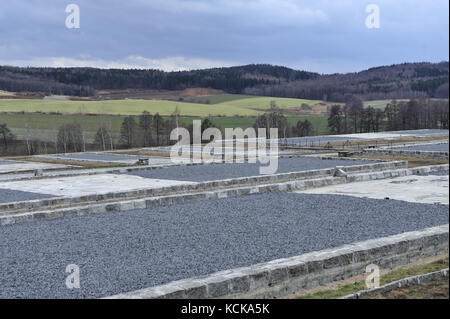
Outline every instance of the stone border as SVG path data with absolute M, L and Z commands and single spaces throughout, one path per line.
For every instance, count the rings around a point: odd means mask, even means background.
M 409 277 L 389 283 L 380 287 L 368 290 L 363 290 L 358 292 L 354 294 L 347 295 L 338 299 L 358 299 L 362 297 L 375 295 L 391 291 L 400 288 L 407 287 L 413 285 L 419 285 L 425 282 L 428 282 L 435 279 L 449 276 L 449 268 L 438 271 L 425 274 Z
M 238 298 L 272 298 L 290 294 L 305 289 L 310 289 L 329 282 L 345 279 L 365 272 L 365 267 L 369 264 L 376 264 L 383 268 L 390 268 L 409 263 L 419 259 L 447 253 L 449 245 L 449 225 L 447 224 L 418 231 L 409 232 L 386 237 L 349 244 L 334 248 L 309 253 L 294 257 L 279 259 L 250 266 L 217 272 L 209 275 L 174 281 L 167 284 L 143 289 L 107 297 L 106 299 L 163 299 Z
M 424 159 L 449 160 L 449 152 L 437 152 L 431 151 L 397 150 L 390 150 L 386 149 L 382 150 L 372 149 L 365 149 L 360 155 L 379 156 L 400 156 L 417 158 Z
M 207 191 L 238 186 L 285 182 L 302 179 L 315 178 L 326 176 L 331 176 L 334 172 L 336 168 L 326 168 L 328 169 L 315 170 L 269 175 L 263 175 L 205 182 L 201 182 L 194 184 L 179 185 L 167 187 L 142 189 L 122 192 L 113 192 L 102 194 L 95 194 L 77 197 L 57 197 L 45 199 L 0 204 L 0 213 L 11 211 L 27 211 L 39 208 L 61 205 L 69 206 L 75 204 L 104 201 L 111 201 L 143 197 L 158 196 L 191 192 Z M 408 165 L 408 161 L 394 161 L 390 162 L 384 162 L 351 166 L 347 166 L 343 169 L 348 173 L 369 171 L 370 170 L 380 170 L 404 168 Z M 121 172 L 130 171 L 127 169 Z
M 178 194 L 163 196 L 157 196 L 123 201 L 111 202 L 107 202 L 74 207 L 62 208 L 55 208 L 48 210 L 44 210 L 28 212 L 7 212 L 0 215 L 0 226 L 42 219 L 51 219 L 69 216 L 81 216 L 89 214 L 123 211 L 128 211 L 136 209 L 144 209 L 159 206 L 164 206 L 183 203 L 206 200 L 240 196 L 258 193 L 277 192 L 289 192 L 348 183 L 392 178 L 404 176 L 425 174 L 433 172 L 448 171 L 449 165 L 434 166 L 408 169 L 393 170 L 355 174 L 351 175 L 333 177 L 329 176 L 311 179 L 306 179 L 280 183 L 267 184 L 236 188 L 232 188 L 182 194 Z

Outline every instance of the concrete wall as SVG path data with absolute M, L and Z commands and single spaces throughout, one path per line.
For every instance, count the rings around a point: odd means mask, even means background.
M 115 299 L 193 298 L 270 298 L 286 295 L 304 289 L 310 289 L 326 283 L 347 278 L 355 275 L 364 273 L 367 265 L 375 264 L 382 268 L 389 268 L 404 264 L 410 263 L 418 259 L 448 253 L 449 224 L 418 231 L 410 232 L 382 238 L 346 245 L 336 248 L 319 251 L 289 258 L 280 259 L 251 266 L 218 272 L 210 275 L 192 278 L 109 297 Z

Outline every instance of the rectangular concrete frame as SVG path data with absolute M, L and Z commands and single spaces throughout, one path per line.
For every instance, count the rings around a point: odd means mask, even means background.
M 344 177 L 323 177 L 289 182 L 258 185 L 236 188 L 221 189 L 199 192 L 194 192 L 182 194 L 153 196 L 153 197 L 113 202 L 109 202 L 66 208 L 55 208 L 50 210 L 46 210 L 27 212 L 0 212 L 0 226 L 31 221 L 39 219 L 52 219 L 67 216 L 80 216 L 88 214 L 123 211 L 148 208 L 156 206 L 171 205 L 180 203 L 239 196 L 257 193 L 276 192 L 285 192 L 294 191 L 347 183 L 382 179 L 441 171 L 449 169 L 449 164 L 409 169 L 392 170 L 355 174 Z
M 365 272 L 366 265 L 375 264 L 382 268 L 390 268 L 400 265 L 410 263 L 418 259 L 440 255 L 448 252 L 449 242 L 449 224 L 417 231 L 409 232 L 382 238 L 369 240 L 309 253 L 293 257 L 280 259 L 250 266 L 217 272 L 210 275 L 181 280 L 162 285 L 107 297 L 107 299 L 144 299 L 167 298 L 171 299 L 226 298 L 271 298 L 286 295 L 300 290 L 313 288 L 319 285 L 338 280 L 342 280 Z
M 78 204 L 90 202 L 111 201 L 115 201 L 143 197 L 160 196 L 192 192 L 197 192 L 228 188 L 241 185 L 248 185 L 271 184 L 290 181 L 323 177 L 332 175 L 336 169 L 333 168 L 325 169 L 295 172 L 270 175 L 265 175 L 221 180 L 206 182 L 201 182 L 194 185 L 184 185 L 168 187 L 147 189 L 125 192 L 119 192 L 103 194 L 97 194 L 78 197 L 65 197 L 19 202 L 0 204 L 0 216 L 3 212 L 14 211 L 27 211 L 49 207 L 58 205 L 63 206 L 72 206 Z M 380 171 L 394 169 L 407 168 L 408 161 L 393 161 L 359 165 L 350 166 L 346 166 L 343 170 L 348 173 L 364 172 L 369 171 Z

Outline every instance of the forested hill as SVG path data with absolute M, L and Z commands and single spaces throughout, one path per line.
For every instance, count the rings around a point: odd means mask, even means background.
M 284 96 L 314 99 L 321 99 L 338 102 L 344 102 L 349 95 L 356 95 L 366 100 L 387 99 L 402 99 L 427 97 L 448 98 L 449 94 L 449 62 L 433 63 L 424 63 L 408 63 L 377 67 L 355 73 L 324 75 L 307 80 L 283 82 L 278 85 L 258 86 L 246 90 L 246 94 L 252 94 L 272 96 Z
M 314 99 L 322 99 L 339 102 L 344 100 L 349 95 L 358 95 L 365 99 L 403 98 L 420 97 L 448 97 L 448 84 L 449 62 L 439 63 L 408 63 L 374 68 L 356 73 L 324 75 L 303 71 L 294 70 L 286 67 L 263 64 L 176 72 L 165 72 L 157 70 L 74 68 L 27 68 L 0 66 L 0 90 L 16 92 L 41 92 L 45 94 L 55 94 L 81 96 L 94 96 L 99 89 L 152 89 L 173 90 L 198 87 L 218 89 L 230 93 L 242 93 L 260 95 Z

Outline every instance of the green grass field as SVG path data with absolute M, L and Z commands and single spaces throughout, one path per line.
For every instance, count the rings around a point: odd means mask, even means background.
M 63 101 L 28 99 L 0 99 L 0 124 L 5 122 L 15 135 L 20 139 L 30 136 L 46 141 L 54 141 L 58 129 L 61 125 L 75 122 L 80 124 L 88 140 L 92 140 L 99 127 L 103 124 L 118 138 L 124 117 L 129 115 L 138 116 L 145 110 L 153 114 L 158 113 L 164 117 L 172 114 L 177 107 L 181 115 L 181 123 L 186 126 L 192 124 L 192 120 L 208 117 L 220 128 L 251 127 L 255 121 L 255 117 L 269 109 L 273 100 L 278 108 L 291 109 L 306 104 L 312 106 L 322 101 L 284 98 L 263 97 L 244 95 L 230 95 L 199 96 L 188 98 L 182 102 L 162 100 L 118 100 L 96 101 Z M 315 115 L 305 116 L 298 115 L 294 112 L 285 112 L 290 125 L 295 126 L 298 120 L 309 119 L 313 124 L 317 134 L 325 134 L 327 130 L 326 116 Z M 1 112 L 13 112 L 17 114 L 5 113 Z
M 392 100 L 373 100 L 371 101 L 364 101 L 363 103 L 365 108 L 366 107 L 370 106 L 376 109 L 379 109 L 384 110 L 389 102 L 390 104 Z M 396 100 L 399 102 L 404 102 L 409 100 L 403 99 L 401 100 Z
M 216 104 L 234 101 L 237 100 L 245 99 L 250 98 L 255 98 L 255 96 L 246 95 L 238 94 L 227 94 L 223 95 L 213 95 L 197 96 L 184 98 L 184 101 L 194 103 L 199 103 Z
M 78 115 L 67 115 L 39 114 L 0 114 L 0 123 L 6 123 L 11 130 L 19 139 L 23 139 L 27 135 L 37 138 L 44 141 L 53 141 L 60 126 L 67 123 L 79 123 L 86 133 L 86 136 L 89 141 L 93 139 L 97 130 L 102 124 L 113 131 L 116 138 L 119 136 L 120 128 L 125 116 L 121 115 L 104 115 L 100 116 Z M 228 127 L 232 128 L 239 127 L 246 128 L 252 126 L 256 117 L 209 117 L 218 127 L 223 129 Z M 287 116 L 289 125 L 295 126 L 298 120 L 303 120 L 307 119 L 313 123 L 314 127 L 318 134 L 327 134 L 327 116 L 320 116 L 312 115 L 310 116 Z M 197 119 L 202 119 L 202 117 L 181 117 L 180 122 L 184 125 L 192 124 L 192 120 Z M 138 122 L 137 115 L 135 120 Z
M 158 100 L 119 100 L 97 101 L 62 101 L 27 99 L 0 99 L 0 112 L 20 112 L 33 113 L 37 112 L 48 113 L 79 114 L 99 114 L 122 115 L 140 115 L 144 110 L 153 114 L 158 113 L 161 115 L 171 115 L 178 106 L 181 115 L 188 116 L 232 116 L 236 115 L 245 116 L 255 116 L 270 108 L 271 101 L 275 101 L 276 105 L 281 108 L 290 108 L 299 107 L 304 103 L 309 105 L 313 105 L 321 101 L 283 98 L 259 97 L 224 95 L 226 96 L 213 96 L 215 104 L 206 104 Z

